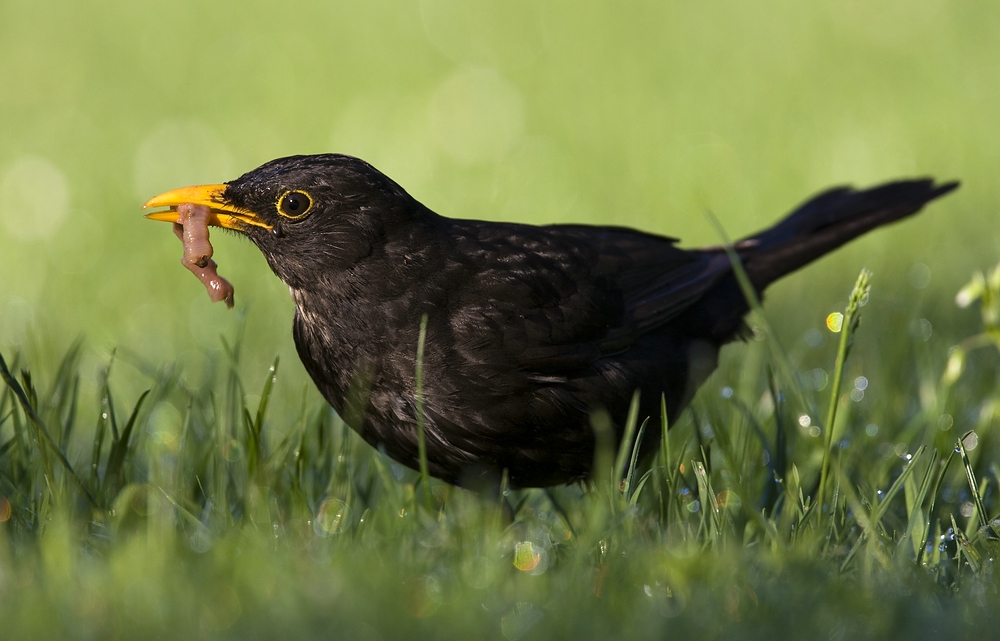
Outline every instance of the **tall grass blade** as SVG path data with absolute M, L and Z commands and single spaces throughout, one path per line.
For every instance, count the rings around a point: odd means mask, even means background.
M 951 463 L 957 452 L 957 448 L 951 450 L 947 459 L 939 464 L 939 468 L 935 478 L 934 484 L 930 492 L 930 502 L 927 509 L 927 513 L 924 530 L 925 536 L 917 554 L 916 563 L 919 566 L 923 564 L 925 551 L 930 544 L 932 535 L 932 521 L 936 505 L 937 497 L 939 496 L 942 483 L 946 475 Z
M 138 416 L 143 403 L 150 393 L 151 389 L 146 389 L 140 396 L 136 403 L 123 431 L 120 438 L 113 442 L 110 450 L 102 487 L 103 493 L 109 498 L 115 494 L 120 487 L 124 484 L 121 478 L 122 467 L 129 448 L 130 439 L 137 421 Z
M 616 485 L 622 482 L 626 471 L 625 467 L 629 460 L 629 456 L 633 453 L 633 441 L 637 427 L 640 395 L 639 389 L 633 393 L 626 421 L 623 436 L 616 457 L 611 480 Z
M 966 432 L 955 446 L 962 458 L 962 465 L 965 469 L 965 477 L 969 484 L 969 490 L 972 494 L 972 499 L 974 502 L 976 515 L 978 515 L 979 521 L 984 527 L 989 522 L 989 518 L 986 514 L 986 509 L 983 505 L 983 498 L 979 490 L 979 485 L 976 481 L 976 474 L 972 468 L 972 464 L 969 460 L 969 454 L 968 450 L 978 446 L 979 438 L 975 432 Z M 970 527 L 972 526 L 970 519 Z
M 824 446 L 819 485 L 816 502 L 818 506 L 817 514 L 822 514 L 830 465 L 830 457 L 833 446 L 833 436 L 843 374 L 845 365 L 852 343 L 853 336 L 860 323 L 860 309 L 867 301 L 870 289 L 869 281 L 871 274 L 866 269 L 862 269 L 850 296 L 843 318 L 834 374 L 831 383 L 830 401 L 824 427 Z
M 418 439 L 418 450 L 421 484 L 423 492 L 425 506 L 428 511 L 432 510 L 432 501 L 430 489 L 430 480 L 426 448 L 423 384 L 423 361 L 427 328 L 428 316 L 425 312 L 421 319 L 417 346 L 415 379 Z

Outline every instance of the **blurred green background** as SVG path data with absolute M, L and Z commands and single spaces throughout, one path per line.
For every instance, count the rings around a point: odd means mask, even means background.
M 768 225 L 812 193 L 838 183 L 865 185 L 901 176 L 924 175 L 963 180 L 962 190 L 910 221 L 871 235 L 779 284 L 769 292 L 768 309 L 784 342 L 794 345 L 842 302 L 862 265 L 875 271 L 873 298 L 905 320 L 923 313 L 948 334 L 950 318 L 962 318 L 950 300 L 971 271 L 997 262 L 1000 153 L 1000 3 L 933 0 L 770 2 L 561 2 L 414 0 L 351 2 L 92 2 L 2 0 L 0 15 L 0 348 L 38 354 L 34 362 L 53 362 L 77 336 L 85 337 L 91 367 L 102 367 L 114 346 L 156 365 L 179 359 L 193 378 L 221 355 L 219 335 L 234 337 L 243 323 L 245 365 L 261 369 L 280 353 L 286 390 L 312 390 L 293 352 L 290 297 L 252 245 L 232 235 L 213 235 L 220 271 L 236 286 L 237 310 L 211 304 L 202 287 L 179 264 L 181 249 L 168 226 L 142 219 L 140 204 L 162 190 L 195 183 L 224 181 L 282 155 L 337 151 L 365 157 L 442 215 L 530 222 L 578 222 L 625 225 L 679 237 L 689 246 L 719 242 L 704 212 L 713 211 L 734 238 Z M 126 365 L 117 375 L 142 383 Z

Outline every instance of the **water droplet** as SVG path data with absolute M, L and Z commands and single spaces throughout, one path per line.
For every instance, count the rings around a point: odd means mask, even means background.
M 799 416 L 798 421 L 801 427 L 806 428 L 810 426 L 811 422 L 811 418 L 808 414 L 804 414 Z
M 826 319 L 826 326 L 832 333 L 838 333 L 841 331 L 843 324 L 843 313 L 835 312 L 828 315 Z

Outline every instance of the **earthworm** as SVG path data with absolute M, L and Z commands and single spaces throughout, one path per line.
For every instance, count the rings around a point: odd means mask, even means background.
M 210 210 L 206 205 L 182 204 L 177 207 L 178 221 L 173 227 L 175 235 L 181 240 L 184 246 L 184 254 L 180 262 L 198 278 L 206 288 L 210 299 L 214 302 L 225 301 L 228 308 L 233 308 L 234 287 L 217 273 L 217 265 L 212 259 L 213 249 L 209 239 L 209 226 Z

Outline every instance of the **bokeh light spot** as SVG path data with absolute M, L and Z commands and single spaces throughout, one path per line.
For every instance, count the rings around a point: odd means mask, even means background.
M 328 498 L 321 505 L 315 520 L 315 527 L 316 533 L 322 536 L 330 534 L 334 534 L 342 532 L 347 528 L 350 522 L 350 506 L 345 502 L 339 499 L 333 498 Z
M 931 271 L 927 265 L 917 262 L 912 265 L 908 274 L 908 279 L 912 287 L 916 289 L 923 289 L 927 287 L 931 278 Z
M 490 68 L 467 68 L 459 71 L 446 80 L 435 92 L 428 107 L 429 126 L 435 140 L 443 152 L 459 163 L 469 165 L 496 160 L 516 144 L 522 134 L 524 114 L 523 101 L 519 90 Z
M 134 163 L 134 185 L 136 198 L 144 201 L 163 191 L 194 184 L 219 183 L 235 178 L 234 166 L 229 149 L 212 128 L 199 121 L 170 121 L 161 122 L 140 144 Z
M 0 220 L 8 236 L 20 240 L 40 240 L 50 238 L 59 228 L 68 212 L 69 199 L 67 182 L 62 172 L 48 160 L 34 156 L 27 156 L 18 160 L 4 172 L 0 185 Z
M 539 564 L 541 560 L 541 554 L 535 550 L 534 545 L 529 541 L 525 541 L 516 543 L 513 564 L 519 570 L 525 572 L 529 572 L 535 569 Z

